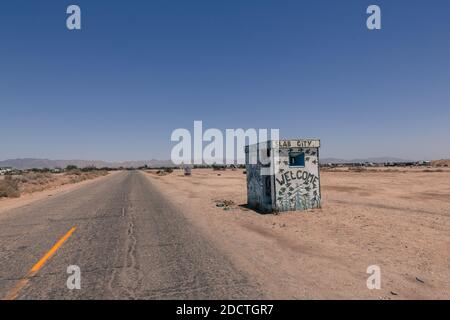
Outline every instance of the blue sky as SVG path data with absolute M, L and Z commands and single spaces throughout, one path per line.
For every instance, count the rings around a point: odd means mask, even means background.
M 170 141 L 171 132 L 177 128 L 193 129 L 193 120 L 202 120 L 205 128 L 279 128 L 283 138 L 316 137 L 322 140 L 321 156 L 347 158 L 378 156 L 392 156 L 413 159 L 430 159 L 450 157 L 450 2 L 445 0 L 421 1 L 376 1 L 354 0 L 331 1 L 239 0 L 200 0 L 92 1 L 76 0 L 26 1 L 2 1 L 0 8 L 0 108 L 2 120 L 0 126 L 0 160 L 21 157 L 68 159 L 134 160 L 155 158 L 168 159 L 173 145 Z M 82 31 L 69 31 L 66 27 L 66 7 L 77 3 L 82 9 Z M 382 31 L 369 31 L 366 27 L 366 7 L 377 3 L 382 9 Z

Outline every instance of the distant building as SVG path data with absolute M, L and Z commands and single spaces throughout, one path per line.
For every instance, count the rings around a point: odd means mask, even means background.
M 0 170 L 0 175 L 4 175 L 8 173 L 10 173 L 14 170 L 13 169 L 12 167 L 1 167 Z
M 301 210 L 321 207 L 321 198 L 319 164 L 319 154 L 320 140 L 309 140 L 280 140 L 246 146 L 247 197 L 248 201 L 248 206 L 262 212 L 275 212 Z

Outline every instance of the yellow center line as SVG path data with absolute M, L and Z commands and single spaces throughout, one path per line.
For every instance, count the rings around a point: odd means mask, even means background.
M 76 229 L 76 227 L 73 227 L 60 239 L 58 241 L 30 270 L 25 277 L 18 282 L 8 293 L 3 300 L 12 300 L 16 299 L 19 293 L 28 283 L 31 278 L 36 275 L 36 274 L 44 265 L 55 253 L 64 243 L 72 234 Z

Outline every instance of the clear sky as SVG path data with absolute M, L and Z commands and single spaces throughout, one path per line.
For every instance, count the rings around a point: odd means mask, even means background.
M 171 132 L 177 128 L 193 129 L 193 120 L 202 120 L 205 128 L 279 128 L 283 138 L 316 137 L 322 140 L 322 157 L 348 158 L 378 156 L 391 156 L 412 159 L 450 158 L 450 0 L 419 1 L 311 0 L 146 0 L 120 1 L 50 0 L 40 1 L 4 0 L 0 6 L 0 138 L 0 160 L 21 157 L 64 159 L 132 160 L 158 158 L 168 159 L 173 145 L 170 141 Z M 69 31 L 66 27 L 66 7 L 77 3 L 82 9 L 82 31 Z M 369 4 L 378 4 L 382 11 L 382 31 L 369 31 L 366 26 L 366 10 Z

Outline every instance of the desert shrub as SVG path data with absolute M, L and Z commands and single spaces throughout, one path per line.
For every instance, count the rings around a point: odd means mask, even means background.
M 31 193 L 44 190 L 51 186 L 57 185 L 61 185 L 69 183 L 75 183 L 94 178 L 107 175 L 109 171 L 98 170 L 86 172 L 77 169 L 66 173 L 64 179 L 60 175 L 56 175 L 49 172 L 34 171 L 25 173 L 14 177 L 9 175 L 2 180 L 0 180 L 0 197 L 19 197 L 21 193 Z
M 225 165 L 221 165 L 213 164 L 212 167 L 214 171 L 224 171 L 226 170 L 226 166 Z
M 53 175 L 50 173 L 30 172 L 17 176 L 15 179 L 22 184 L 26 184 L 39 185 L 47 184 L 55 179 Z
M 349 166 L 348 171 L 353 172 L 367 172 L 367 169 L 363 167 L 350 167 Z
M 27 175 L 19 175 L 21 176 L 17 176 L 17 178 L 16 178 L 18 182 L 24 184 L 24 183 L 28 183 L 30 180 L 29 176 Z
M 30 172 L 21 175 L 17 177 L 17 180 L 20 181 L 23 191 L 23 192 L 30 193 L 38 191 L 41 191 L 45 189 L 47 185 L 55 181 L 56 179 L 55 175 L 49 172 Z
M 72 175 L 78 176 L 82 174 L 83 172 L 81 170 L 77 169 L 73 169 L 73 170 L 66 171 L 65 174 L 65 175 L 70 176 L 74 176 Z
M 19 185 L 20 185 L 19 181 L 15 179 L 11 176 L 5 176 L 5 180 L 0 180 L 0 197 L 19 197 L 20 195 L 20 189 Z
M 69 183 L 75 183 L 94 178 L 106 175 L 108 174 L 108 171 L 102 170 L 96 170 L 92 171 L 84 172 L 81 170 L 74 170 L 65 173 L 69 180 Z
M 400 172 L 400 170 L 398 169 L 384 169 L 386 170 L 382 170 L 382 172 L 390 172 L 388 173 L 396 172 Z
M 173 168 L 163 168 L 161 169 L 156 171 L 156 174 L 162 176 L 167 175 L 173 173 Z
M 68 165 L 65 170 L 67 171 L 71 171 L 78 170 L 78 167 L 75 165 Z

